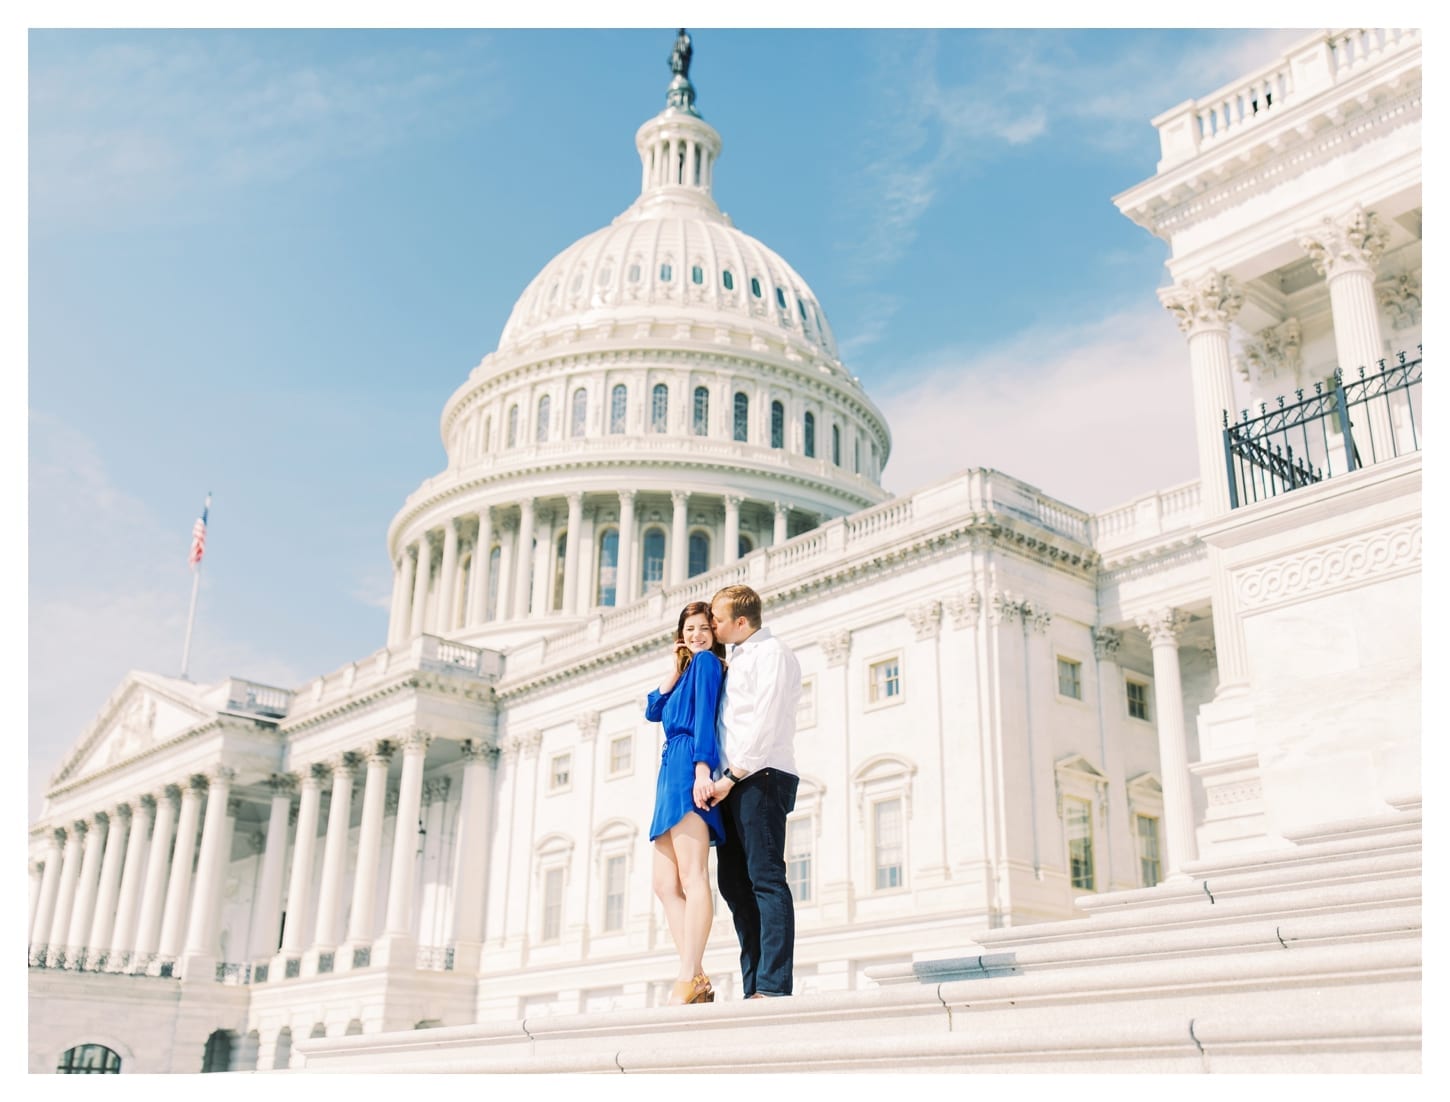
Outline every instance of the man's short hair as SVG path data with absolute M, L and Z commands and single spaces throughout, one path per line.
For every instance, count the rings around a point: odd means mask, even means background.
M 761 625 L 761 599 L 758 593 L 750 587 L 742 584 L 737 584 L 720 589 L 711 600 L 712 607 L 717 601 L 724 600 L 729 602 L 732 620 L 743 616 L 752 628 L 759 629 Z

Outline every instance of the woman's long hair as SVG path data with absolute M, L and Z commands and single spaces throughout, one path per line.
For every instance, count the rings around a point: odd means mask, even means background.
M 674 640 L 676 644 L 683 644 L 683 629 L 686 621 L 691 615 L 702 614 L 709 620 L 711 615 L 710 605 L 701 601 L 695 601 L 686 605 L 679 615 Z M 726 654 L 725 645 L 715 638 L 712 626 L 711 631 L 713 643 L 709 651 L 718 658 L 724 669 Z M 676 652 L 678 673 L 683 673 L 694 656 L 693 652 Z

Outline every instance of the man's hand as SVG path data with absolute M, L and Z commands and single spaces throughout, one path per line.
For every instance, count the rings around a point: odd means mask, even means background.
M 713 782 L 713 794 L 708 806 L 713 807 L 722 802 L 734 786 L 734 782 L 723 777 Z

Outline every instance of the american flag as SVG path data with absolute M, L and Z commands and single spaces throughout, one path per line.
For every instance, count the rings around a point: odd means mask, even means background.
M 195 521 L 192 532 L 192 540 L 188 560 L 194 570 L 199 565 L 203 557 L 206 540 L 207 523 L 210 501 L 210 494 L 208 494 L 200 517 Z

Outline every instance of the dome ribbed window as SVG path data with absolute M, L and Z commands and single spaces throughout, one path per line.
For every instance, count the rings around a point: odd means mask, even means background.
M 803 419 L 804 437 L 804 454 L 808 457 L 815 457 L 815 418 L 812 412 L 806 412 Z
M 571 428 L 570 433 L 572 437 L 583 437 L 586 431 L 587 417 L 587 391 L 582 387 L 575 390 L 572 397 Z
M 771 441 L 770 446 L 775 449 L 780 449 L 784 447 L 784 424 L 785 420 L 783 404 L 779 401 L 773 401 L 771 405 Z
M 656 433 L 665 433 L 668 428 L 668 388 L 666 384 L 661 383 L 655 385 L 652 392 L 651 413 L 651 430 Z
M 734 397 L 733 422 L 733 439 L 738 442 L 748 442 L 749 415 L 749 397 L 743 392 L 737 392 Z
M 627 389 L 625 384 L 617 384 L 612 391 L 611 397 L 610 420 L 609 433 L 614 434 L 623 434 L 626 430 L 627 402 Z
M 704 436 L 709 434 L 709 393 L 707 388 L 703 386 L 695 387 L 693 398 L 693 431 L 695 435 Z

